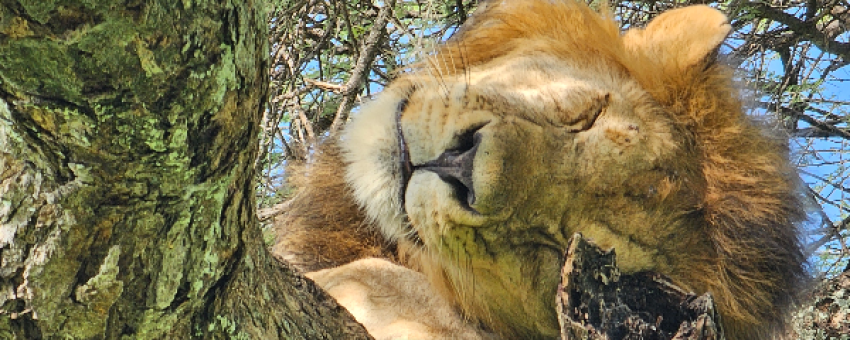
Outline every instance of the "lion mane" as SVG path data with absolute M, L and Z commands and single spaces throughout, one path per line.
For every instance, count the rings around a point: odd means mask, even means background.
M 340 135 L 332 136 L 321 146 L 297 183 L 300 189 L 276 224 L 278 239 L 273 253 L 303 270 L 338 299 L 377 337 L 408 336 L 426 338 L 554 338 L 559 335 L 553 300 L 560 266 L 569 237 L 578 231 L 603 246 L 616 248 L 620 268 L 626 272 L 654 271 L 665 275 L 687 290 L 714 295 L 730 340 L 769 339 L 784 331 L 786 315 L 806 275 L 796 227 L 805 218 L 798 181 L 784 140 L 745 114 L 730 69 L 717 61 L 717 51 L 732 28 L 723 14 L 704 5 L 665 11 L 644 27 L 621 32 L 612 16 L 572 0 L 491 1 L 432 56 L 401 76 L 360 110 Z

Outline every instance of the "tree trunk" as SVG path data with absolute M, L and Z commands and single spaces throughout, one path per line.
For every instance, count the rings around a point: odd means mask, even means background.
M 368 338 L 363 329 L 325 293 L 268 255 L 255 217 L 253 160 L 256 154 L 260 119 L 267 89 L 267 56 L 265 3 L 253 1 L 59 1 L 0 1 L 0 290 L 0 339 L 179 339 L 192 338 L 215 339 L 347 339 Z

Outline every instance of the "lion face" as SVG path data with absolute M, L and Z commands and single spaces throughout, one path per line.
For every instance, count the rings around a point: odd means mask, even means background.
M 605 246 L 617 248 L 624 271 L 657 270 L 671 265 L 666 253 L 681 242 L 665 242 L 677 237 L 685 214 L 670 214 L 696 205 L 692 197 L 682 193 L 694 190 L 695 181 L 687 176 L 696 169 L 673 165 L 676 158 L 689 157 L 688 136 L 633 80 L 612 73 L 603 77 L 568 61 L 543 54 L 500 59 L 474 68 L 461 75 L 438 78 L 413 76 L 399 82 L 363 110 L 351 124 L 342 140 L 348 164 L 346 176 L 358 200 L 389 239 L 399 242 L 411 255 L 411 259 L 473 314 L 535 322 L 554 319 L 552 304 L 562 254 L 572 233 L 581 232 Z M 544 325 L 528 324 L 520 328 L 553 331 L 553 321 Z M 517 313 L 542 317 L 517 317 Z M 669 230 L 659 230 L 658 226 L 670 226 Z
M 668 11 L 655 19 L 644 29 L 632 29 L 622 35 L 610 16 L 600 15 L 577 1 L 498 1 L 472 19 L 473 25 L 443 47 L 420 68 L 399 78 L 373 101 L 362 107 L 331 149 L 324 173 L 346 172 L 344 186 L 322 183 L 302 206 L 306 212 L 330 197 L 356 201 L 355 217 L 380 231 L 383 239 L 396 245 L 403 263 L 424 273 L 433 286 L 474 321 L 509 338 L 555 337 L 558 332 L 554 301 L 562 255 L 572 234 L 579 231 L 603 247 L 615 247 L 621 271 L 652 271 L 665 274 L 684 289 L 715 294 L 731 339 L 758 339 L 784 326 L 783 313 L 804 273 L 794 225 L 803 215 L 784 147 L 743 115 L 727 69 L 714 62 L 713 53 L 731 29 L 724 15 L 703 5 Z M 339 230 L 347 237 L 355 234 L 333 208 L 314 221 L 310 214 L 296 215 L 316 226 L 308 233 L 314 241 Z

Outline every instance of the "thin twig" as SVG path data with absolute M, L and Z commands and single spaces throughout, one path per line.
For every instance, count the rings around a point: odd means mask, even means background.
M 347 87 L 344 85 L 335 84 L 331 83 L 308 78 L 304 78 L 304 81 L 310 85 L 321 89 L 339 93 L 347 92 Z

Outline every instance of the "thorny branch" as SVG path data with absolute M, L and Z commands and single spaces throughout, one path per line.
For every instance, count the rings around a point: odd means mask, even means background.
M 844 43 L 833 39 L 848 29 L 847 25 L 850 14 L 844 6 L 835 6 L 829 11 L 830 15 L 834 15 L 836 18 L 826 25 L 818 25 L 818 17 L 810 18 L 803 18 L 784 12 L 781 8 L 775 7 L 763 2 L 749 2 L 743 5 L 744 12 L 759 18 L 772 20 L 787 26 L 793 33 L 795 38 L 809 41 L 819 48 L 824 51 L 841 57 L 846 60 L 850 60 L 850 43 Z
M 395 1 L 390 0 L 381 8 L 376 21 L 372 26 L 371 30 L 361 46 L 359 56 L 356 64 L 347 83 L 342 88 L 343 97 L 329 130 L 332 134 L 340 129 L 344 121 L 346 121 L 349 113 L 368 75 L 368 72 L 377 54 L 380 39 L 384 35 Z

